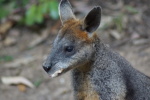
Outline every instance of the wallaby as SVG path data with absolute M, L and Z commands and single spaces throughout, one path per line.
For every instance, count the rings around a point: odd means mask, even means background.
M 74 90 L 74 94 L 75 100 L 150 100 L 150 78 L 136 70 L 130 65 L 130 63 L 117 53 L 113 51 L 102 42 L 100 38 L 96 35 L 95 30 L 99 27 L 101 19 L 101 8 L 98 6 L 93 8 L 87 15 L 83 20 L 77 20 L 73 12 L 72 8 L 68 0 L 61 0 L 59 7 L 59 13 L 62 24 L 62 27 L 59 32 L 53 44 L 50 55 L 47 58 L 43 65 L 44 70 L 48 73 L 50 77 L 55 77 L 72 69 L 72 81 Z

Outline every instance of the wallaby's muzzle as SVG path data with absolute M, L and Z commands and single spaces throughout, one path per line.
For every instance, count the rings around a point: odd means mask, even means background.
M 49 76 L 52 77 L 52 78 L 57 76 L 65 72 L 66 72 L 66 70 L 68 69 L 68 65 L 67 67 L 63 66 L 67 64 L 64 64 L 58 61 L 58 58 L 57 60 L 53 57 L 57 57 L 53 54 L 55 53 L 51 53 L 46 59 L 43 64 L 44 65 L 42 65 L 44 70 L 48 73 Z
M 57 64 L 53 65 L 52 64 L 48 65 L 45 63 L 43 63 L 43 69 L 48 73 L 50 77 L 55 77 L 61 74 L 64 70 L 63 68 L 57 67 Z
M 55 64 L 51 63 L 50 59 L 49 58 L 48 60 L 49 56 L 43 64 L 43 69 L 48 73 L 50 77 L 55 77 L 62 73 L 64 69 L 59 67 L 57 64 Z

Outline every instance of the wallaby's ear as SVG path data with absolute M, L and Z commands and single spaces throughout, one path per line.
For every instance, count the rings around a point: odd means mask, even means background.
M 88 31 L 86 32 L 91 33 L 95 31 L 97 31 L 95 30 L 99 27 L 101 19 L 101 7 L 97 6 L 99 7 L 94 7 L 87 15 L 84 20 L 83 25 L 83 30 Z
M 71 6 L 69 1 L 67 0 L 61 0 L 60 4 L 59 5 L 59 11 L 60 19 L 62 23 L 62 24 L 66 21 L 70 19 L 75 19 L 75 16 L 72 10 L 72 6 Z

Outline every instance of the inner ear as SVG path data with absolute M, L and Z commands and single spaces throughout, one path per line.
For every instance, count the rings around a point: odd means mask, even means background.
M 95 31 L 97 31 L 95 30 L 99 27 L 101 19 L 101 8 L 99 7 L 94 7 L 88 14 L 85 18 L 83 24 L 83 29 L 89 33 L 91 33 Z
M 76 19 L 74 14 L 72 10 L 72 7 L 69 1 L 67 0 L 61 0 L 60 4 L 59 5 L 59 11 L 60 19 L 62 23 L 62 24 L 68 20 L 72 19 Z

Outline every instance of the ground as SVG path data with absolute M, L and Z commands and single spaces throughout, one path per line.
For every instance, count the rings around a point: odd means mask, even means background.
M 13 57 L 13 61 L 7 62 L 0 62 L 0 78 L 4 76 L 22 76 L 28 79 L 33 83 L 39 83 L 38 87 L 33 88 L 29 88 L 29 86 L 23 93 L 20 89 L 19 90 L 17 85 L 6 85 L 1 82 L 0 83 L 0 99 L 3 100 L 73 100 L 73 93 L 71 83 L 71 71 L 64 74 L 56 78 L 50 78 L 47 74 L 42 68 L 42 64 L 44 60 L 49 53 L 51 48 L 52 41 L 55 39 L 57 31 L 53 33 L 55 34 L 50 34 L 49 37 L 39 44 L 30 48 L 28 48 L 29 44 L 35 40 L 40 37 L 40 34 L 34 33 L 27 28 L 21 28 L 17 26 L 9 30 L 8 38 L 9 37 L 18 37 L 14 39 L 18 42 L 10 46 L 0 45 L 0 56 L 3 55 L 8 55 Z M 124 38 L 118 39 L 118 35 L 110 34 L 111 32 L 115 30 L 113 26 L 108 26 L 109 30 L 107 29 L 102 31 L 98 29 L 97 33 L 102 33 L 98 35 L 100 36 L 101 39 L 117 52 L 124 57 L 132 64 L 134 68 L 140 71 L 148 76 L 150 76 L 150 47 L 149 43 L 145 42 L 145 40 L 141 42 L 140 39 L 145 39 L 145 35 L 137 34 L 141 32 L 148 34 L 149 34 L 149 28 L 146 29 L 145 23 L 140 25 L 142 26 L 138 26 L 140 22 L 137 17 L 137 15 L 133 15 L 133 17 L 130 13 L 128 16 L 129 18 L 130 26 L 128 22 L 128 26 L 123 30 L 129 30 L 122 33 L 124 37 L 125 35 L 125 39 Z M 25 61 L 27 62 L 17 64 L 17 66 L 12 65 L 21 60 Z M 128 35 L 128 33 L 133 33 L 133 35 Z M 135 41 L 133 40 L 138 40 L 139 38 L 139 41 Z M 138 25 L 137 26 L 137 22 L 139 21 Z M 108 34 L 112 36 L 107 36 Z M 132 37 L 128 40 L 128 39 L 129 37 Z M 132 42 L 128 41 L 132 40 Z M 140 31 L 137 30 L 140 29 Z M 142 14 L 137 14 L 140 15 Z M 136 20 L 131 20 L 134 19 Z M 126 35 L 127 32 L 127 37 Z M 27 60 L 30 59 L 32 60 Z

